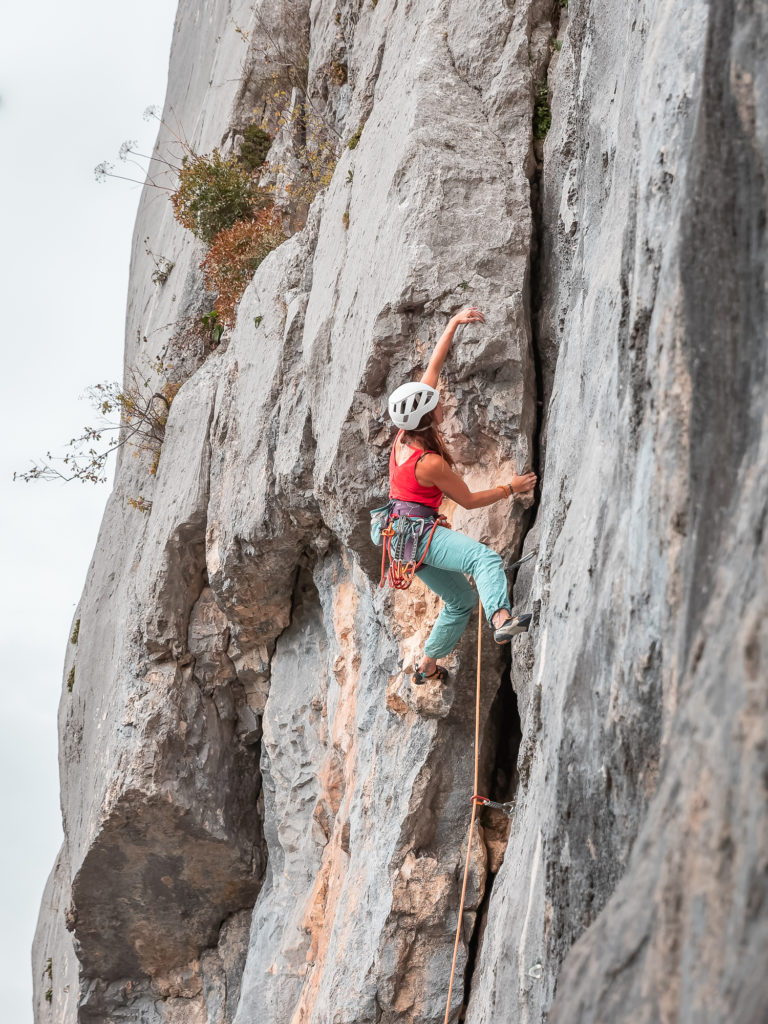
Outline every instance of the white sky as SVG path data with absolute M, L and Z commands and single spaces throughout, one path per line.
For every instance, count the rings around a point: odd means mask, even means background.
M 94 420 L 88 403 L 78 398 L 91 383 L 120 378 L 129 256 L 140 187 L 112 180 L 97 185 L 92 169 L 105 158 L 114 162 L 124 139 L 139 139 L 145 153 L 153 143 L 157 125 L 141 120 L 146 106 L 163 103 L 176 0 L 136 0 L 120 9 L 98 0 L 40 1 L 33 5 L 4 5 L 0 26 L 0 315 L 5 353 L 0 381 L 0 563 L 3 583 L 0 594 L 0 787 L 2 835 L 0 842 L 0 983 L 4 1020 L 19 1024 L 32 1022 L 30 950 L 43 888 L 61 842 L 58 782 L 56 717 L 71 619 L 84 583 L 110 485 L 12 482 L 12 474 L 49 450 L 63 454 L 65 442 Z

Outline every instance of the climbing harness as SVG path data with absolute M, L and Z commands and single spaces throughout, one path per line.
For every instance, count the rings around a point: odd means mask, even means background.
M 440 526 L 450 528 L 446 517 L 437 513 L 436 509 L 413 502 L 393 501 L 388 508 L 390 509 L 386 524 L 378 533 L 383 540 L 381 574 L 379 586 L 384 587 L 386 582 L 396 590 L 405 590 L 409 588 L 416 573 L 423 563 L 428 551 L 436 529 Z M 428 531 L 427 543 L 420 559 L 416 560 L 420 541 Z M 388 573 L 386 566 L 388 556 L 390 561 Z
M 478 601 L 477 671 L 476 680 L 475 732 L 474 757 L 474 794 L 471 799 L 472 807 L 463 880 L 460 900 L 455 941 L 451 969 L 444 1024 L 448 1024 L 449 1020 L 457 957 L 461 935 L 472 845 L 478 806 L 487 807 L 501 810 L 511 818 L 512 808 L 510 803 L 501 804 L 477 794 L 479 775 L 479 741 L 482 623 L 483 612 L 482 604 Z

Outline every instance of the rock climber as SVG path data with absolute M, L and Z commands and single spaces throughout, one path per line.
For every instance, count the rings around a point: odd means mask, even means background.
M 421 518 L 427 527 L 420 537 L 415 561 L 422 557 L 428 538 L 428 529 L 435 522 L 444 495 L 466 509 L 481 508 L 533 489 L 538 479 L 533 472 L 515 475 L 508 481 L 485 490 L 472 492 L 454 469 L 454 461 L 440 431 L 444 411 L 436 385 L 458 326 L 471 323 L 484 323 L 484 316 L 477 307 L 470 307 L 453 316 L 434 349 L 427 368 L 420 381 L 402 384 L 390 395 L 388 405 L 391 419 L 399 429 L 390 456 L 390 514 Z M 436 662 L 453 651 L 467 625 L 478 598 L 464 575 L 473 577 L 497 644 L 509 643 L 514 635 L 527 631 L 531 614 L 512 615 L 505 572 L 500 555 L 485 545 L 451 529 L 437 525 L 421 566 L 415 574 L 445 602 L 426 642 L 422 659 L 412 678 L 416 685 L 435 678 L 444 683 L 448 676 L 447 670 Z

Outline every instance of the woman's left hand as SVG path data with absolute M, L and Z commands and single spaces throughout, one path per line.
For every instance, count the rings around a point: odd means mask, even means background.
M 529 472 L 522 475 L 514 475 L 509 483 L 512 492 L 516 494 L 523 494 L 533 489 L 537 482 L 537 476 L 533 472 Z
M 453 324 L 457 326 L 460 325 L 475 322 L 484 323 L 484 314 L 476 307 L 468 307 L 455 315 L 452 319 Z

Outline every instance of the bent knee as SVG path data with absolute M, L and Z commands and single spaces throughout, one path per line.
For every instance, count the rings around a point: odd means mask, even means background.
M 459 597 L 454 597 L 450 601 L 446 601 L 444 605 L 445 611 L 458 619 L 463 618 L 468 619 L 477 604 L 477 596 L 474 591 L 470 590 L 467 594 Z
M 474 578 L 479 571 L 504 572 L 504 564 L 500 555 L 494 550 L 484 545 L 478 545 L 478 549 L 473 559 L 471 574 Z

